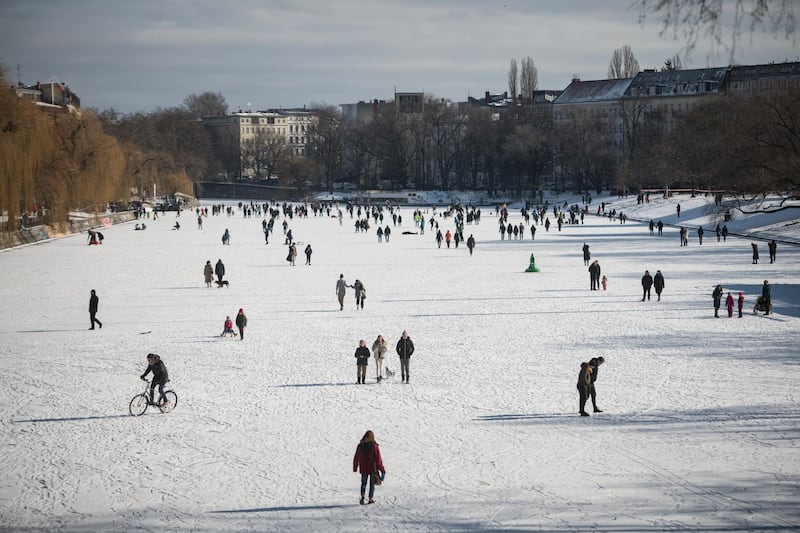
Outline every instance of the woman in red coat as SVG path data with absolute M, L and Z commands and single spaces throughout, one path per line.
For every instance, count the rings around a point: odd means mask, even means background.
M 356 450 L 353 461 L 353 472 L 360 471 L 361 475 L 360 496 L 360 504 L 365 504 L 365 491 L 367 482 L 369 481 L 369 504 L 374 503 L 374 492 L 375 484 L 374 473 L 380 472 L 382 476 L 385 472 L 379 446 L 372 431 L 367 431 L 362 438 Z

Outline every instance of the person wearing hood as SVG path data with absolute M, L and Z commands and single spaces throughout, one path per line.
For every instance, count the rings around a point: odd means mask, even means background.
M 645 299 L 650 300 L 650 291 L 653 284 L 653 278 L 650 274 L 648 270 L 646 270 L 641 280 L 641 282 L 643 289 L 643 295 L 642 300 L 644 303 Z
M 665 286 L 664 277 L 660 270 L 657 270 L 656 274 L 653 279 L 653 283 L 657 296 L 657 300 L 660 302 L 661 294 Z

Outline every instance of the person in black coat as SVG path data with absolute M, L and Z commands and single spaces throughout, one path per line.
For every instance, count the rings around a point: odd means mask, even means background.
M 359 345 L 355 351 L 355 356 L 357 364 L 357 384 L 365 384 L 366 372 L 370 355 L 370 352 L 363 339 L 359 341 Z
M 153 373 L 153 378 L 150 384 L 150 404 L 154 404 L 154 390 L 157 384 L 159 387 L 159 403 L 165 402 L 166 398 L 164 394 L 164 386 L 169 380 L 168 373 L 165 365 L 158 354 L 148 353 L 147 358 L 148 366 L 146 370 L 140 377 L 140 379 L 145 380 L 147 375 L 151 372 Z
M 581 416 L 590 416 L 585 410 L 585 405 L 589 396 L 591 381 L 591 368 L 588 362 L 583 362 L 578 375 L 577 388 L 579 392 L 579 412 Z
M 598 375 L 598 367 L 606 361 L 603 356 L 595 358 L 590 359 L 589 364 L 591 371 L 591 376 L 589 388 L 589 393 L 593 407 L 593 410 L 595 413 L 604 412 L 598 408 L 596 401 L 596 396 L 595 383 L 597 379 Z
M 408 336 L 407 331 L 404 330 L 396 346 L 396 351 L 400 358 L 401 372 L 402 382 L 409 383 L 410 371 L 409 365 L 411 356 L 414 351 L 414 345 L 410 337 Z
M 721 305 L 721 301 L 723 293 L 723 289 L 722 289 L 721 285 L 717 285 L 714 290 L 712 294 L 714 306 L 715 317 L 719 317 L 718 313 Z
M 766 279 L 762 287 L 762 295 L 761 297 L 766 310 L 765 314 L 769 315 L 771 311 L 771 287 Z
M 775 240 L 773 240 L 768 243 L 768 249 L 769 253 L 770 263 L 774 263 L 776 259 L 776 257 L 777 245 Z
M 590 252 L 589 247 L 585 242 L 582 249 L 583 251 L 583 258 L 585 266 L 589 266 L 590 256 Z
M 220 283 L 221 283 L 225 274 L 225 267 L 221 260 L 222 259 L 219 259 L 215 266 L 215 273 L 217 276 L 219 284 Z
M 91 292 L 89 304 L 90 322 L 91 327 L 89 329 L 94 331 L 96 322 L 101 329 L 103 324 L 96 318 L 96 314 L 98 310 L 99 300 L 98 296 L 96 295 L 96 291 L 92 288 Z
M 244 334 L 244 330 L 247 325 L 247 318 L 241 307 L 238 312 L 236 317 L 235 322 L 239 331 L 240 340 L 243 340 Z
M 643 289 L 643 296 L 642 301 L 645 301 L 645 297 L 649 302 L 650 298 L 650 294 L 651 288 L 653 284 L 653 278 L 647 269 L 641 280 L 641 282 Z
M 590 290 L 599 290 L 599 283 L 601 272 L 601 268 L 598 261 L 596 260 L 590 265 L 588 270 L 590 274 Z
M 759 256 L 758 247 L 756 243 L 751 243 L 752 251 L 752 263 L 754 264 L 758 264 Z
M 653 279 L 654 288 L 656 292 L 658 297 L 658 301 L 660 301 L 661 293 L 665 285 L 664 279 L 663 275 L 660 270 L 657 270 L 656 274 Z

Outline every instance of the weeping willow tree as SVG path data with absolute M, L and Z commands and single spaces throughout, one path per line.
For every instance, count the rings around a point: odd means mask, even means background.
M 92 114 L 78 116 L 60 113 L 47 114 L 50 121 L 49 134 L 56 146 L 46 156 L 35 178 L 35 189 L 40 200 L 49 209 L 52 223 L 66 222 L 70 210 L 103 211 L 108 203 L 125 197 L 129 182 L 125 175 L 125 156 L 116 139 L 104 133 L 98 119 Z
M 15 91 L 6 82 L 4 74 L 0 71 L 0 82 L 5 89 L 0 90 L 0 211 L 7 221 L 2 230 L 15 232 L 19 227 L 18 221 L 21 215 L 35 214 L 51 224 L 64 224 L 68 219 L 69 210 L 77 209 L 104 210 L 108 202 L 123 198 L 128 185 L 124 170 L 124 154 L 116 140 L 104 133 L 97 118 L 91 112 L 80 115 L 59 111 L 44 110 L 31 101 L 18 98 Z
M 0 215 L 5 215 L 6 223 L 1 226 L 4 231 L 12 231 L 17 229 L 17 220 L 22 213 L 37 207 L 34 203 L 37 194 L 36 181 L 43 165 L 54 149 L 55 142 L 49 135 L 49 127 L 47 116 L 40 111 L 31 103 L 20 100 L 13 89 L 0 89 Z M 0 69 L 0 81 L 3 87 L 7 87 L 4 72 Z

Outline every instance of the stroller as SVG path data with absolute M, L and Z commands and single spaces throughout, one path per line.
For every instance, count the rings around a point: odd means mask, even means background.
M 772 306 L 771 302 L 766 301 L 766 299 L 762 297 L 758 297 L 755 305 L 753 310 L 753 314 L 757 314 L 759 311 L 771 314 L 772 312 Z

